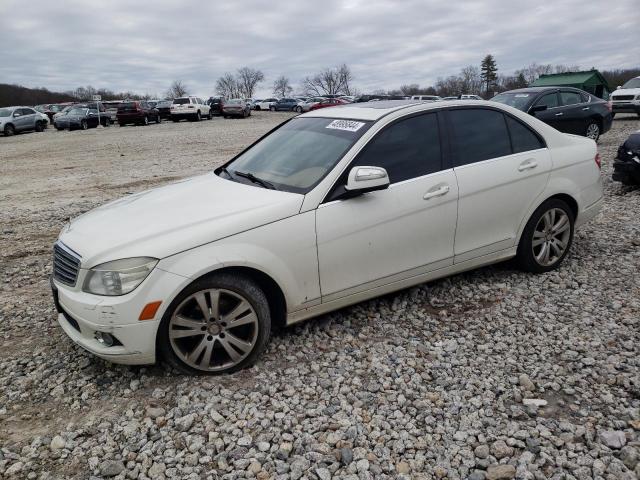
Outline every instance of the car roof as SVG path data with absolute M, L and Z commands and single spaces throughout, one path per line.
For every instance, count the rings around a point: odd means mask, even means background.
M 573 87 L 565 86 L 541 86 L 539 87 L 529 87 L 511 90 L 499 93 L 537 93 L 546 91 L 550 90 L 554 90 L 562 88 L 563 89 L 574 90 L 578 91 L 580 90 Z

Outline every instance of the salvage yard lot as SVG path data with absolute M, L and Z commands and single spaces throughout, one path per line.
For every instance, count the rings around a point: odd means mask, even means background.
M 222 120 L 68 132 L 49 131 L 0 139 L 0 477 L 85 479 L 92 475 L 120 478 L 330 478 L 398 478 L 510 478 L 549 478 L 564 472 L 570 478 L 633 479 L 639 474 L 637 439 L 640 415 L 640 190 L 613 183 L 610 178 L 616 149 L 640 124 L 636 116 L 617 115 L 611 131 L 600 139 L 605 191 L 604 212 L 577 233 L 571 254 L 557 271 L 539 276 L 521 273 L 507 263 L 482 269 L 371 300 L 277 333 L 254 369 L 220 377 L 184 377 L 160 367 L 133 368 L 109 364 L 77 348 L 58 328 L 48 285 L 52 244 L 66 221 L 113 198 L 212 170 L 291 114 L 258 111 L 246 120 Z M 540 408 L 523 404 L 532 397 L 547 402 Z

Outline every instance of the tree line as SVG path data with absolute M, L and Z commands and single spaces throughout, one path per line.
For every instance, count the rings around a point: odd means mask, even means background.
M 543 74 L 579 71 L 580 67 L 576 65 L 558 65 L 533 63 L 510 74 L 499 73 L 497 61 L 493 55 L 486 55 L 478 65 L 469 65 L 462 68 L 458 74 L 445 77 L 439 77 L 433 85 L 423 86 L 416 83 L 404 84 L 397 88 L 388 90 L 379 89 L 368 93 L 375 94 L 404 95 L 426 95 L 453 96 L 461 94 L 474 94 L 489 98 L 496 92 L 526 87 Z M 125 99 L 140 100 L 160 97 L 156 94 L 141 94 L 129 91 L 117 92 L 108 89 L 85 86 L 63 92 L 52 92 L 44 88 L 29 88 L 17 85 L 0 84 L 0 107 L 12 105 L 31 105 L 90 100 L 93 95 L 101 95 L 102 100 L 120 100 Z M 279 75 L 271 85 L 272 94 L 277 97 L 285 97 L 296 93 L 308 96 L 341 95 L 357 95 L 361 92 L 354 87 L 354 77 L 349 66 L 345 64 L 336 66 L 324 68 L 315 74 L 302 78 L 296 90 L 287 75 Z M 216 80 L 214 87 L 216 94 L 228 98 L 253 98 L 258 88 L 265 80 L 265 75 L 260 69 L 244 66 L 233 72 L 226 72 Z M 640 76 L 640 68 L 599 71 L 614 89 L 631 78 Z M 183 80 L 174 80 L 164 94 L 164 98 L 172 99 L 193 93 Z

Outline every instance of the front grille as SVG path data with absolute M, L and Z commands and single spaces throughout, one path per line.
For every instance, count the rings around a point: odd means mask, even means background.
M 78 272 L 80 265 L 80 259 L 56 243 L 53 250 L 53 272 L 54 278 L 60 282 L 70 286 L 75 286 L 77 280 Z
M 613 96 L 612 101 L 625 100 L 633 100 L 634 96 L 632 95 L 618 95 L 614 97 Z

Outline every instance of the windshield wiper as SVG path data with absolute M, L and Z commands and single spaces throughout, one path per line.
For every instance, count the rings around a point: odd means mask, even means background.
M 271 183 L 256 176 L 250 172 L 246 172 L 234 171 L 234 175 L 245 178 L 256 184 L 263 186 L 264 188 L 276 190 L 278 189 Z
M 229 179 L 233 179 L 233 178 L 232 174 L 228 171 L 226 167 L 222 167 L 220 170 L 220 172 L 224 172 L 229 178 Z

